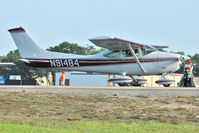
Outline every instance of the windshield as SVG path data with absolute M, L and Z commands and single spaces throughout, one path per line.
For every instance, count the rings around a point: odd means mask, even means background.
M 151 46 L 146 45 L 142 47 L 143 54 L 146 55 L 152 52 L 157 51 L 157 49 Z

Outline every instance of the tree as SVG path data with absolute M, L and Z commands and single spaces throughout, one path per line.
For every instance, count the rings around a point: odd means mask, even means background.
M 48 49 L 46 50 L 52 51 L 66 53 L 73 54 L 77 54 L 86 55 L 86 48 L 82 47 L 77 44 L 75 44 L 67 42 L 62 42 L 62 43 L 56 46 L 52 47 L 51 47 Z
M 62 42 L 62 43 L 56 46 L 52 47 L 51 47 L 48 49 L 46 50 L 52 51 L 66 53 L 72 54 L 87 55 L 95 54 L 103 50 L 102 48 L 98 50 L 93 46 L 89 45 L 85 45 L 88 47 L 79 46 L 78 44 L 66 42 Z
M 168 51 L 163 48 L 157 48 L 158 51 L 166 52 Z
M 94 46 L 90 45 L 87 44 L 86 47 L 87 45 L 86 50 L 86 55 L 92 55 L 100 52 L 105 50 L 105 48 L 96 49 Z
M 19 60 L 21 57 L 18 51 L 19 50 L 13 50 L 15 51 L 11 51 L 7 54 L 8 55 L 0 60 L 3 62 L 11 62 L 15 63 L 15 66 L 5 67 L 1 68 L 0 71 L 1 74 L 4 75 L 5 78 L 8 79 L 9 75 L 21 75 L 21 76 L 23 80 L 26 79 L 32 79 L 40 75 L 39 70 L 36 68 L 32 68 L 25 65 L 24 64 L 23 62 Z
M 193 71 L 193 72 L 195 76 L 199 76 L 199 54 L 195 54 L 195 55 L 191 57 L 192 63 L 195 64 Z

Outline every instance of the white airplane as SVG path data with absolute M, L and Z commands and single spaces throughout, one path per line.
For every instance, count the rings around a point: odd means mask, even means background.
M 11 62 L 7 62 L 3 63 L 0 62 L 0 67 L 11 66 L 15 65 L 15 64 Z
M 173 81 L 164 78 L 166 74 L 177 71 L 180 67 L 183 61 L 189 59 L 188 57 L 172 53 L 158 51 L 156 48 L 158 47 L 163 48 L 167 48 L 164 46 L 150 46 L 129 41 L 121 39 L 114 37 L 104 37 L 88 39 L 97 46 L 102 47 L 108 49 L 94 55 L 78 55 L 47 51 L 40 48 L 28 35 L 22 27 L 8 30 L 10 32 L 13 39 L 18 49 L 23 61 L 29 66 L 34 67 L 47 68 L 45 67 L 64 69 L 72 71 L 97 72 L 95 73 L 113 74 L 122 75 L 122 78 L 112 79 L 112 82 L 118 83 L 120 86 L 133 85 L 139 85 L 143 84 L 138 82 L 140 81 L 143 82 L 143 80 L 139 78 L 135 78 L 135 76 L 156 75 L 162 75 L 162 79 L 156 82 L 159 84 L 163 84 L 165 86 L 169 86 Z

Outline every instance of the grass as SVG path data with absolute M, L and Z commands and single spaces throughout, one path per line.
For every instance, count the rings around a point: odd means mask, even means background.
M 0 133 L 5 133 L 3 132 L 10 133 L 14 133 L 12 132 L 19 133 L 68 133 L 172 133 L 190 133 L 188 132 L 194 133 L 198 133 L 199 131 L 199 127 L 189 126 L 172 125 L 158 124 L 141 124 L 129 123 L 131 124 L 123 123 L 119 122 L 119 123 L 114 122 L 114 123 L 98 121 L 79 121 L 77 122 L 68 122 L 64 124 L 66 125 L 59 125 L 51 126 L 53 125 L 43 126 L 34 125 L 32 126 L 27 124 L 23 125 L 15 124 L 0 124 Z
M 39 127 L 34 127 L 25 125 L 21 125 L 7 124 L 0 124 L 0 133 L 56 133 L 54 132 L 59 133 L 59 132 L 61 133 L 59 129 L 54 129 Z
M 79 95 L 71 94 L 57 94 L 35 93 L 0 93 L 0 119 L 5 118 L 19 119 L 20 118 L 26 119 L 27 118 L 35 118 L 49 120 L 47 119 L 56 120 L 64 120 L 75 121 L 84 120 L 93 121 L 97 120 L 116 121 L 129 122 L 140 121 L 155 122 L 171 124 L 193 124 L 198 125 L 199 121 L 199 96 L 179 96 L 175 97 L 165 96 L 143 96 L 141 95 L 129 97 L 125 97 L 102 95 L 85 95 L 77 94 Z
M 79 94 L 59 94 L 37 93 L 27 93 L 22 92 L 18 93 L 0 93 L 0 132 L 10 132 L 14 131 L 21 132 L 69 132 L 86 132 L 90 133 L 112 132 L 116 133 L 123 132 L 160 132 L 164 133 L 171 132 L 193 132 L 191 133 L 199 132 L 199 112 L 199 96 L 146 96 L 142 95 L 122 97 L 113 95 Z M 160 123 L 158 124 L 149 124 L 151 123 Z

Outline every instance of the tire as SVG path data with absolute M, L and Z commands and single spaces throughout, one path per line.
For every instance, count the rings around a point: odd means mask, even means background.
M 164 87 L 170 87 L 170 84 L 163 84 Z
M 133 83 L 129 83 L 129 86 L 137 86 L 138 87 L 143 85 L 141 84 Z
M 130 86 L 126 83 L 118 83 L 119 86 Z
M 143 84 L 139 84 L 127 83 L 118 83 L 119 86 L 137 86 L 138 87 L 142 85 Z

